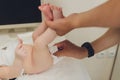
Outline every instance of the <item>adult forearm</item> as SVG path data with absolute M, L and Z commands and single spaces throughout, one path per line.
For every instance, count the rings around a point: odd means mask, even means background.
M 95 8 L 88 11 L 82 13 L 74 14 L 74 17 L 72 17 L 71 22 L 71 24 L 72 22 L 74 27 L 79 27 L 77 28 L 82 27 L 92 27 L 90 26 L 94 27 L 92 26 L 103 27 L 120 27 L 120 8 L 119 10 L 120 6 L 120 0 L 112 0 L 108 1 L 101 5 Z M 71 15 L 67 17 L 69 18 L 67 19 L 69 19 Z
M 120 35 L 119 37 L 120 32 L 120 28 L 118 29 L 110 29 L 102 36 L 91 43 L 95 51 L 95 53 L 97 53 L 110 47 L 111 47 L 120 42 Z

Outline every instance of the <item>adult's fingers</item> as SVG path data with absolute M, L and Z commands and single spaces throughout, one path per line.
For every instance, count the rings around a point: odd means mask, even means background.
M 45 24 L 50 28 L 55 29 L 55 26 L 54 28 L 55 24 L 55 21 L 45 20 Z
M 61 50 L 54 53 L 54 55 L 58 57 L 64 56 L 64 52 L 65 51 Z

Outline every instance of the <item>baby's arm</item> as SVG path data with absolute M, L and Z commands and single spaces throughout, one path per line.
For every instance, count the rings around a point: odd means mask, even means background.
M 0 79 L 8 79 L 15 78 L 20 75 L 22 68 L 23 67 L 19 67 L 22 65 L 19 65 L 19 63 L 19 62 L 15 64 L 18 64 L 18 65 L 6 66 L 4 66 L 0 67 Z
M 20 75 L 22 68 L 22 62 L 24 62 L 20 59 L 22 59 L 21 55 L 20 55 L 17 53 L 16 52 L 20 51 L 19 52 L 21 51 L 17 50 L 21 47 L 22 41 L 23 40 L 19 40 L 19 43 L 17 47 L 16 48 L 15 52 L 16 54 L 15 55 L 15 59 L 13 63 L 13 65 L 7 66 L 1 66 L 0 69 L 0 78 L 8 78 L 6 79 L 14 78 Z

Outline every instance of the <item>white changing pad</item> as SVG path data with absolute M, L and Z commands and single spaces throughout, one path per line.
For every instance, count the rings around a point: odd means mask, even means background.
M 39 74 L 29 75 L 24 75 L 17 78 L 16 80 L 91 80 L 87 71 L 86 70 L 86 69 L 81 62 L 82 61 L 73 58 L 63 57 L 63 59 L 57 63 L 55 64 L 54 65 L 52 68 L 45 72 Z
M 18 43 L 19 42 L 15 39 L 8 39 L 9 41 L 4 44 L 4 45 L 0 47 L 0 64 L 1 66 L 6 65 L 12 65 L 15 57 L 15 52 L 14 52 L 16 47 Z

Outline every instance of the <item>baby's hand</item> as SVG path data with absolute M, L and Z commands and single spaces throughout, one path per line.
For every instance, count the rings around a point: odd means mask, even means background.
M 15 51 L 16 58 L 22 59 L 23 60 L 26 55 L 26 51 L 24 47 L 23 46 L 23 42 L 19 37 L 19 42 L 15 50 Z

